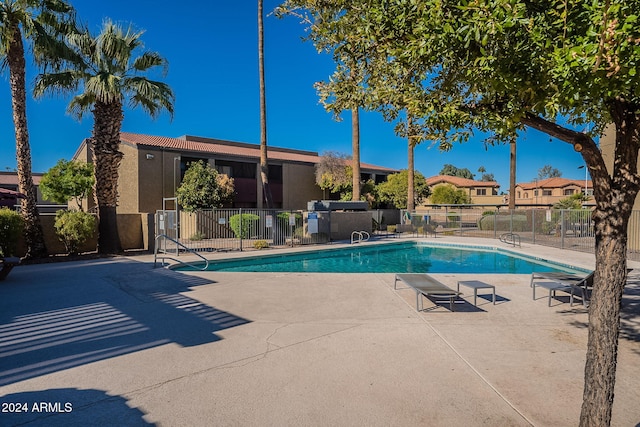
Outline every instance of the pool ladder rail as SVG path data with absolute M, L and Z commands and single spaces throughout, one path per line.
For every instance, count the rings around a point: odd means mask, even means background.
M 351 244 L 365 242 L 363 241 L 368 241 L 370 238 L 370 233 L 366 231 L 353 231 L 351 235 Z
M 154 267 L 155 269 L 158 259 L 162 260 L 162 266 L 164 266 L 164 261 L 169 260 L 173 261 L 181 265 L 185 265 L 190 267 L 196 270 L 205 271 L 208 269 L 209 261 L 203 256 L 192 249 L 182 244 L 178 241 L 170 237 L 165 234 L 157 235 L 155 239 L 154 256 Z M 158 254 L 159 250 L 159 243 L 160 239 L 164 239 L 175 243 L 177 248 L 181 248 L 188 252 L 193 254 L 200 258 L 204 261 L 204 266 L 202 267 L 167 255 L 167 252 L 162 252 L 165 254 Z M 179 254 L 178 250 L 176 250 L 176 254 Z
M 521 247 L 521 240 L 519 235 L 515 233 L 505 233 L 500 235 L 499 239 L 501 242 L 515 246 Z

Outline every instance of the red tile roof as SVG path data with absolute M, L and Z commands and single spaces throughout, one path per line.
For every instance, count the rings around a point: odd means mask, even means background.
M 493 181 L 477 181 L 460 177 L 445 175 L 439 175 L 437 176 L 433 176 L 426 179 L 426 183 L 431 186 L 442 183 L 448 183 L 453 185 L 459 188 L 480 187 L 487 187 L 496 188 L 500 186 L 497 182 Z
M 121 142 L 135 146 L 164 148 L 179 151 L 184 151 L 225 155 L 255 159 L 260 159 L 260 145 L 199 137 L 186 135 L 179 138 L 173 138 L 130 133 L 122 132 L 121 137 Z M 320 157 L 317 152 L 299 150 L 268 146 L 268 158 L 270 159 L 288 162 L 318 163 Z M 388 172 L 395 172 L 394 169 L 363 163 L 360 168 Z
M 580 180 L 570 179 L 558 177 L 549 178 L 528 183 L 521 183 L 516 185 L 524 190 L 534 190 L 537 188 L 562 188 L 570 185 L 574 185 L 583 188 L 585 184 L 585 180 Z M 588 180 L 587 183 L 587 188 L 593 188 L 592 181 Z
M 0 172 L 0 185 L 18 186 L 18 181 L 17 172 Z M 39 185 L 43 174 L 41 173 L 32 173 L 32 178 L 35 185 Z

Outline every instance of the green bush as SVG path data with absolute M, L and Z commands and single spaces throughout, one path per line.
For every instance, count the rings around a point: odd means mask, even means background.
M 194 241 L 200 241 L 204 239 L 205 237 L 205 235 L 199 231 L 194 232 L 189 238 L 189 240 Z
M 478 225 L 481 230 L 494 230 L 494 224 L 496 231 L 511 231 L 511 215 L 488 215 L 483 217 L 478 221 Z M 519 232 L 527 231 L 529 229 L 526 215 L 513 215 L 513 226 L 512 231 Z
M 7 208 L 0 208 L 0 255 L 7 257 L 8 256 L 15 256 L 17 249 L 17 243 L 20 235 L 23 229 L 23 218 L 16 212 Z
M 265 240 L 258 240 L 253 243 L 253 247 L 256 249 L 264 249 L 269 248 L 269 245 L 267 241 Z
M 259 216 L 254 214 L 237 214 L 229 217 L 229 223 L 231 228 L 235 234 L 237 238 L 241 238 L 245 239 L 250 236 L 250 230 L 256 226 L 259 220 Z
M 69 210 L 65 211 L 62 210 L 57 212 L 54 225 L 56 233 L 65 246 L 67 253 L 71 255 L 77 254 L 80 248 L 88 239 L 94 235 L 96 223 L 96 217 L 86 212 Z

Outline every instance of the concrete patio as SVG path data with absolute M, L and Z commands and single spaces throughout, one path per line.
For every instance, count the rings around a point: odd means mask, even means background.
M 443 426 L 577 426 L 582 399 L 583 373 L 587 338 L 587 311 L 578 303 L 571 308 L 564 293 L 548 307 L 545 291 L 533 301 L 528 275 L 433 274 L 454 289 L 458 280 L 481 280 L 496 286 L 497 302 L 494 306 L 488 293 L 479 295 L 476 308 L 468 288 L 452 313 L 446 303 L 435 306 L 425 299 L 425 312 L 415 311 L 415 293 L 410 289 L 393 290 L 394 274 L 278 273 L 182 273 L 154 267 L 151 255 L 89 261 L 20 266 L 0 285 L 0 403 L 27 403 L 27 413 L 0 413 L 0 425 L 131 425 L 200 426 L 223 425 L 274 426 L 405 426 L 416 425 Z M 620 341 L 613 420 L 614 426 L 637 426 L 640 419 L 640 270 L 632 272 L 623 302 L 623 328 Z M 525 244 L 520 252 L 593 269 L 593 255 Z M 446 237 L 435 241 L 502 245 L 499 241 Z M 254 254 L 209 254 L 210 259 Z

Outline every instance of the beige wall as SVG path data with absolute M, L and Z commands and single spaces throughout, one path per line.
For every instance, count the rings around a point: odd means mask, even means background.
M 135 213 L 139 212 L 138 199 L 139 190 L 138 181 L 138 159 L 137 150 L 121 143 L 120 150 L 124 155 L 122 159 L 118 173 L 118 213 Z
M 318 200 L 322 199 L 322 191 L 319 186 L 315 183 L 315 168 L 313 165 L 293 164 L 284 164 L 283 165 L 283 209 L 306 209 L 308 200 Z
M 372 230 L 372 217 L 370 212 L 339 212 L 333 211 L 330 215 L 331 230 L 330 235 L 331 240 L 345 240 L 350 239 L 353 231 L 366 231 L 370 233 Z

